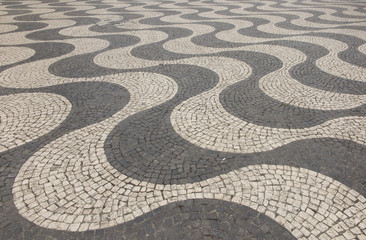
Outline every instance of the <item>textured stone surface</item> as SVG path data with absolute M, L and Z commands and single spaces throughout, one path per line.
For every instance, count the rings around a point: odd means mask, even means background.
M 354 1 L 180 1 L 39 1 L 2 1 L 0 7 L 0 239 L 366 239 L 366 234 L 366 22 L 366 4 Z

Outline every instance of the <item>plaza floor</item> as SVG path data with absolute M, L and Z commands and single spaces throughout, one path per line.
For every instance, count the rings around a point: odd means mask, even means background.
M 2 0 L 0 4 L 0 239 L 295 239 L 366 239 L 366 2 L 342 0 L 206 0 L 133 1 L 123 0 Z

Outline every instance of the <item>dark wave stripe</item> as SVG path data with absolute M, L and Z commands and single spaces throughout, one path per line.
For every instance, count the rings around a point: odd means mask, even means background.
M 44 14 L 28 14 L 26 15 L 22 15 L 14 18 L 14 20 L 19 21 L 40 21 L 44 20 L 41 16 Z
M 30 13 L 33 11 L 29 10 L 15 10 L 3 9 L 5 10 L 1 10 L 6 12 L 8 13 L 4 16 L 17 15 L 18 15 Z M 11 5 L 5 2 L 1 2 L 3 6 L 4 5 Z
M 169 204 L 152 211 L 126 223 L 110 228 L 79 233 L 75 233 L 45 229 L 38 227 L 31 223 L 25 221 L 21 221 L 10 223 L 7 228 L 19 231 L 2 231 L 1 235 L 3 239 L 22 239 L 22 235 L 17 235 L 18 232 L 24 232 L 29 238 L 38 239 L 91 239 L 95 240 L 104 239 L 140 239 L 189 239 L 193 240 L 210 239 L 232 240 L 239 239 L 288 240 L 296 239 L 290 232 L 273 220 L 263 214 L 245 206 L 218 200 L 203 199 L 201 200 L 188 200 Z
M 46 23 L 38 22 L 15 22 L 17 23 L 12 23 L 12 25 L 15 25 L 19 27 L 15 30 L 13 31 L 16 32 L 29 31 L 38 30 L 44 28 L 48 26 Z

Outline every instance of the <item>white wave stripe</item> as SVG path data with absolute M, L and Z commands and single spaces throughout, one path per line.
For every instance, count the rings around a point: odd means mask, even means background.
M 19 146 L 38 138 L 54 129 L 65 120 L 71 110 L 71 103 L 65 98 L 59 95 L 48 93 L 20 93 L 10 95 L 0 96 L 0 147 L 0 153 Z
M 35 51 L 33 49 L 24 47 L 0 47 L 0 66 L 3 66 L 13 64 L 27 59 L 31 57 L 35 54 Z
M 366 55 L 366 44 L 362 44 L 364 45 L 359 46 L 358 50 L 364 54 Z
M 9 24 L 0 24 L 0 33 L 7 33 L 15 30 L 18 29 L 18 26 Z

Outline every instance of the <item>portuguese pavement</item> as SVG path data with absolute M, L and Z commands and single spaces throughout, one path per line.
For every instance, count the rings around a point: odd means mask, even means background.
M 361 239 L 366 238 L 366 1 L 352 0 L 136 0 L 1 0 L 0 5 L 0 239 Z

